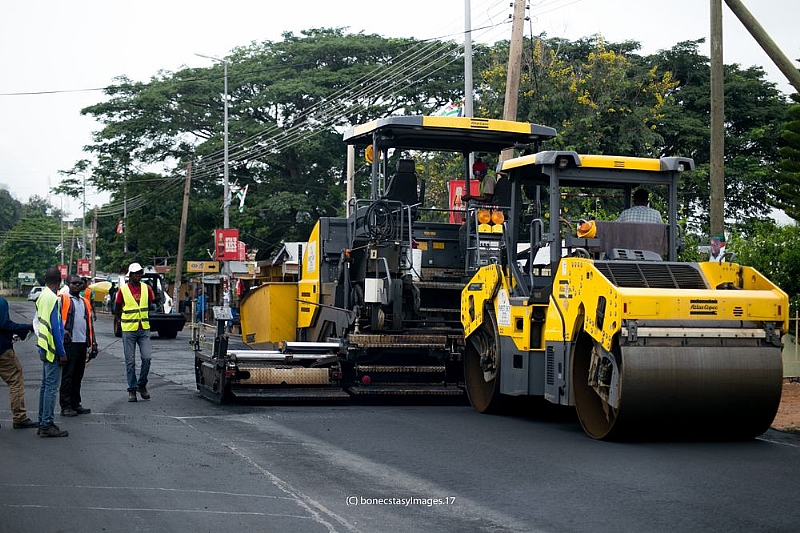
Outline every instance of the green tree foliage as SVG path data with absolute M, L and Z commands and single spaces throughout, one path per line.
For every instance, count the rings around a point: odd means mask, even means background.
M 628 54 L 639 46 L 635 43 L 606 43 L 600 35 L 572 42 L 561 39 L 549 39 L 542 35 L 534 38 L 524 54 L 517 119 L 553 126 L 559 131 L 556 140 L 547 144 L 551 148 L 575 150 L 584 153 L 618 153 L 641 156 L 657 155 L 663 140 L 655 127 L 662 115 L 667 95 L 676 85 L 668 71 L 637 64 Z M 480 78 L 480 114 L 497 118 L 502 115 L 509 43 L 501 42 L 492 47 Z
M 790 96 L 795 103 L 789 108 L 789 121 L 785 124 L 781 134 L 782 144 L 779 150 L 780 159 L 779 164 L 780 171 L 778 177 L 780 181 L 776 184 L 775 199 L 772 203 L 773 206 L 783 210 L 786 214 L 795 220 L 800 222 L 800 94 L 796 93 Z
M 21 216 L 22 204 L 12 196 L 8 189 L 4 186 L 0 188 L 0 237 L 14 226 Z
M 772 169 L 778 158 L 779 125 L 787 118 L 787 107 L 775 84 L 766 80 L 764 71 L 759 67 L 742 68 L 738 65 L 725 65 L 725 153 L 724 157 L 725 187 L 725 218 L 745 223 L 768 219 L 769 211 L 766 207 L 772 201 L 777 177 Z M 683 181 L 680 194 L 684 205 L 684 216 L 695 231 L 707 231 L 709 221 L 710 101 L 710 60 L 699 53 L 698 48 L 704 39 L 682 42 L 669 49 L 647 57 L 642 60 L 670 71 L 678 85 L 670 94 L 673 105 L 664 107 L 658 130 L 665 140 L 660 155 L 680 155 L 692 157 L 697 164 L 697 171 L 686 175 Z
M 59 253 L 55 251 L 61 242 L 61 230 L 60 225 L 61 213 L 55 210 L 43 199 L 35 197 L 22 206 L 22 216 L 11 229 L 6 232 L 0 240 L 0 279 L 8 281 L 16 280 L 18 272 L 34 272 L 41 282 L 45 270 L 49 267 L 57 265 L 60 258 Z
M 283 240 L 304 240 L 317 218 L 343 213 L 346 148 L 340 139 L 343 126 L 394 113 L 428 113 L 460 95 L 463 85 L 457 46 L 451 43 L 423 43 L 410 39 L 386 39 L 375 35 L 347 34 L 337 29 L 315 29 L 297 35 L 286 33 L 282 41 L 257 43 L 237 49 L 226 59 L 228 64 L 230 184 L 248 187 L 245 210 L 239 214 L 235 201 L 230 209 L 230 226 L 240 229 L 240 238 L 265 257 Z M 99 215 L 107 220 L 100 230 L 104 257 L 118 267 L 132 257 L 173 257 L 176 252 L 182 188 L 170 186 L 184 174 L 185 161 L 194 161 L 186 252 L 186 259 L 204 259 L 211 244 L 211 231 L 222 226 L 223 122 L 223 66 L 217 62 L 208 68 L 161 72 L 145 84 L 122 77 L 107 92 L 108 100 L 82 110 L 104 124 L 87 150 L 97 159 L 91 170 L 91 185 L 112 192 L 113 207 L 106 206 Z M 120 236 L 113 234 L 125 196 L 140 200 L 138 211 L 128 213 L 128 256 L 119 252 Z
M 230 222 L 250 248 L 259 248 L 259 259 L 269 256 L 283 240 L 304 240 L 318 217 L 344 214 L 345 147 L 340 138 L 344 127 L 392 114 L 426 114 L 461 98 L 463 80 L 459 46 L 450 42 L 426 42 L 347 33 L 340 29 L 311 29 L 300 34 L 286 33 L 280 41 L 255 43 L 233 50 L 227 58 L 229 108 L 230 184 L 249 187 L 244 211 L 239 213 L 235 199 L 230 210 Z M 206 259 L 213 229 L 222 225 L 223 125 L 223 65 L 215 61 L 209 67 L 159 73 L 145 84 L 121 77 L 107 91 L 107 99 L 82 111 L 104 124 L 87 149 L 93 162 L 79 161 L 63 182 L 75 197 L 85 175 L 91 186 L 112 192 L 112 203 L 99 210 L 99 251 L 104 260 L 120 270 L 131 260 L 171 260 L 176 252 L 185 163 L 193 163 L 185 258 Z M 573 149 L 582 152 L 649 156 L 684 155 L 694 157 L 699 170 L 686 176 L 682 185 L 683 219 L 699 235 L 707 228 L 708 196 L 709 59 L 698 53 L 699 41 L 687 41 L 652 56 L 639 56 L 637 42 L 607 43 L 599 36 L 571 41 L 538 36 L 531 39 L 524 53 L 518 119 L 554 126 L 560 134 L 543 148 Z M 777 141 L 788 107 L 761 69 L 726 66 L 726 217 L 747 223 L 767 216 L 766 204 L 792 197 L 772 168 L 777 159 Z M 501 117 L 505 89 L 508 41 L 475 48 L 476 116 Z M 428 183 L 428 205 L 446 205 L 446 180 L 461 176 L 461 170 L 445 157 L 417 157 L 419 174 Z M 607 215 L 618 212 L 619 194 L 604 199 L 606 205 L 598 206 L 596 197 L 583 203 Z M 127 254 L 122 251 L 124 237 L 113 232 L 128 201 Z M 368 188 L 366 167 L 356 166 L 356 190 L 362 197 Z
M 800 225 L 788 225 L 780 226 L 770 222 L 759 222 L 754 224 L 748 233 L 736 233 L 729 238 L 726 249 L 736 253 L 735 261 L 754 267 L 789 295 L 791 308 L 795 310 L 800 309 L 800 278 L 796 275 L 800 268 Z

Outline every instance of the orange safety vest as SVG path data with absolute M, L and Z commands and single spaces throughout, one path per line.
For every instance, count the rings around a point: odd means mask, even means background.
M 85 295 L 78 296 L 83 300 L 86 307 L 86 311 L 88 316 L 87 331 L 87 344 L 93 344 L 95 340 L 93 329 L 93 322 L 91 318 L 91 314 L 92 310 L 89 297 Z M 60 293 L 59 295 L 62 301 L 61 310 L 61 316 L 63 324 L 66 326 L 68 316 L 71 309 L 71 295 Z

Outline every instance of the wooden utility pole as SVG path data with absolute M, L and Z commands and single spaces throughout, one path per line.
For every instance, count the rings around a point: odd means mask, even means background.
M 75 247 L 75 242 L 76 238 L 75 233 L 75 227 L 73 226 L 72 230 L 71 247 L 69 257 L 69 263 L 67 267 L 67 273 L 69 276 L 72 272 L 71 269 L 73 260 L 73 256 Z
M 514 5 L 514 12 L 512 22 L 512 34 L 510 42 L 505 96 L 504 105 L 503 120 L 517 121 L 518 100 L 521 71 L 521 65 L 523 42 L 523 33 L 525 14 L 526 0 L 515 0 Z M 507 149 L 502 152 L 500 158 L 501 162 L 513 157 L 513 149 Z
M 183 200 L 181 220 L 179 234 L 179 240 L 176 261 L 175 279 L 173 290 L 173 304 L 177 310 L 180 294 L 180 288 L 182 280 L 182 269 L 184 252 L 185 238 L 188 216 L 188 210 L 190 194 L 190 188 L 192 164 L 191 159 L 187 164 L 186 176 Z
M 724 231 L 724 193 L 725 189 L 724 178 L 724 85 L 723 52 L 722 0 L 710 0 L 710 34 L 711 90 L 710 173 L 710 235 L 722 235 Z
M 93 284 L 96 274 L 96 254 L 97 234 L 98 212 L 98 208 L 96 205 L 94 209 L 92 228 L 91 253 L 91 279 Z
M 800 92 L 800 73 L 797 68 L 793 63 L 781 50 L 746 7 L 740 0 L 725 0 L 728 6 L 767 54 L 776 66 L 780 69 L 794 89 Z

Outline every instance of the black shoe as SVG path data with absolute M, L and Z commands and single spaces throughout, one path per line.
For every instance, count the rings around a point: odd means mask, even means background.
M 70 417 L 78 416 L 78 412 L 75 410 L 71 408 L 65 408 L 61 410 L 61 416 Z
M 74 409 L 77 414 L 80 415 L 90 414 L 92 410 L 88 408 L 84 408 L 84 407 L 80 405 Z
M 13 429 L 24 429 L 38 427 L 38 423 L 33 421 L 27 417 L 26 419 L 20 422 L 13 422 Z
M 68 437 L 68 431 L 60 429 L 56 424 L 51 424 L 41 429 L 39 434 L 40 438 L 61 437 Z
M 138 388 L 139 394 L 141 395 L 142 399 L 146 400 L 150 399 L 150 395 L 144 385 L 140 385 Z
M 129 390 L 128 393 L 128 402 L 137 402 L 136 390 Z

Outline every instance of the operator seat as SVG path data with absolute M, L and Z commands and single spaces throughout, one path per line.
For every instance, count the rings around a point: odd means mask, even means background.
M 511 206 L 511 183 L 509 178 L 504 176 L 497 179 L 491 203 L 499 207 L 510 208 Z
M 397 201 L 407 205 L 416 205 L 419 201 L 417 189 L 418 185 L 414 161 L 413 159 L 399 159 L 396 164 L 396 171 L 391 177 L 382 199 Z

